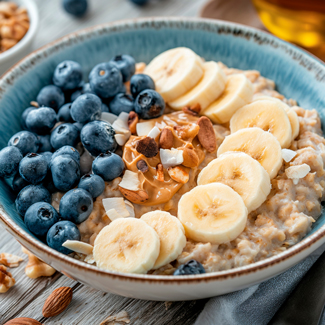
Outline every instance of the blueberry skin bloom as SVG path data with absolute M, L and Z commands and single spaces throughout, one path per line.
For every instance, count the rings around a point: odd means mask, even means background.
M 68 254 L 72 253 L 72 251 L 62 246 L 63 243 L 68 240 L 75 240 L 79 241 L 81 238 L 80 232 L 76 225 L 73 223 L 69 221 L 59 221 L 50 228 L 47 234 L 47 242 L 48 246 L 54 249 L 59 252 L 67 255 Z
M 46 159 L 48 165 L 48 169 L 50 168 L 50 164 L 53 154 L 52 152 L 46 151 L 44 152 L 38 153 Z
M 38 146 L 39 144 L 38 152 L 49 152 L 53 150 L 52 146 L 50 142 L 50 135 L 48 135 L 40 136 L 39 134 L 38 139 Z M 30 152 L 34 152 L 36 151 L 32 151 Z
M 12 188 L 15 193 L 19 193 L 23 188 L 31 184 L 29 183 L 22 178 L 18 172 L 14 177 L 12 181 Z
M 41 108 L 34 110 L 30 111 L 27 116 L 26 121 L 26 125 L 29 130 L 38 134 L 41 135 L 49 133 L 50 131 L 54 126 L 57 120 L 56 114 L 55 110 L 49 107 L 41 107 Z
M 74 122 L 71 116 L 70 110 L 71 108 L 72 103 L 68 103 L 64 105 L 59 109 L 57 116 L 58 121 L 61 122 L 72 123 Z
M 107 151 L 115 151 L 117 147 L 117 143 L 114 137 L 115 133 L 114 129 L 109 123 L 102 121 L 94 121 L 85 125 L 81 131 L 81 141 L 84 147 L 89 151 L 91 155 L 96 156 Z
M 38 151 L 39 147 L 39 141 L 37 137 L 32 133 L 28 131 L 20 131 L 11 137 L 8 143 L 8 146 L 12 146 L 16 147 L 21 151 L 22 155 L 26 155 L 28 153 L 34 153 Z
M 50 141 L 53 148 L 57 150 L 58 149 L 65 145 L 74 146 L 78 143 L 80 134 L 79 130 L 75 125 L 68 123 L 58 125 L 51 134 Z
M 101 177 L 106 181 L 110 181 L 121 175 L 124 170 L 125 166 L 123 161 L 121 157 L 116 154 L 110 152 L 106 152 L 106 153 L 101 154 L 93 161 L 92 165 L 93 173 L 100 176 Z
M 123 78 L 123 82 L 125 82 L 129 81 L 132 76 L 134 75 L 135 71 L 135 65 L 136 63 L 133 57 L 129 55 L 123 54 L 125 55 L 117 55 L 110 61 L 116 64 L 121 73 Z
M 102 194 L 105 188 L 105 183 L 103 179 L 99 176 L 94 174 L 87 174 L 82 176 L 78 185 L 78 188 L 81 188 L 89 192 L 92 197 L 95 198 Z
M 46 159 L 44 156 L 34 153 L 29 153 L 20 161 L 19 168 L 19 172 L 23 179 L 32 184 L 37 184 L 41 182 L 45 177 L 47 173 L 48 168 L 48 164 Z
M 136 98 L 134 106 L 135 110 L 135 111 L 139 116 L 140 118 L 145 119 L 150 119 L 159 117 L 164 113 L 165 107 L 165 103 L 161 95 L 157 92 L 154 90 L 148 89 L 143 91 L 136 97 Z
M 77 185 L 79 181 L 80 177 L 80 169 L 79 165 L 71 156 L 67 155 L 63 155 L 51 160 L 51 171 L 54 185 L 58 190 L 63 191 L 67 191 L 71 189 Z
M 53 77 L 53 84 L 59 87 L 63 90 L 72 90 L 78 87 L 80 84 L 82 80 L 82 69 L 79 63 L 69 60 L 68 60 L 61 62 L 56 68 Z
M 201 263 L 200 263 L 195 260 L 191 260 L 186 263 L 182 265 L 180 265 L 173 275 L 188 275 L 201 274 L 206 273 L 204 268 Z
M 26 108 L 23 112 L 21 118 L 21 123 L 22 129 L 26 129 L 25 130 L 27 129 L 26 123 L 26 120 L 27 116 L 30 111 L 38 109 L 39 108 L 37 108 L 33 106 L 32 107 Z
M 134 110 L 134 101 L 132 97 L 130 95 L 122 93 L 119 93 L 113 98 L 109 105 L 110 111 L 112 113 L 116 115 L 118 115 L 122 112 L 124 112 L 128 113 L 133 110 Z
M 66 11 L 68 13 L 76 17 L 80 17 L 84 16 L 87 11 L 88 5 L 88 4 L 87 0 L 63 0 L 63 7 Z
M 150 89 L 155 90 L 155 84 L 152 78 L 149 76 L 145 74 L 136 74 L 131 77 L 130 84 L 130 90 L 133 97 L 136 98 L 138 94 L 144 90 Z
M 70 112 L 73 120 L 77 122 L 84 123 L 95 120 L 99 119 L 99 118 L 101 114 L 101 101 L 99 97 L 93 94 L 86 94 L 79 96 L 72 104 Z
M 66 155 L 67 155 L 71 156 L 79 165 L 80 161 L 80 155 L 76 148 L 67 145 L 60 148 L 56 151 L 54 153 L 52 156 L 52 160 L 59 156 Z
M 59 209 L 61 217 L 65 220 L 71 221 L 77 224 L 81 223 L 87 219 L 91 213 L 93 208 L 93 201 L 92 197 L 89 192 L 80 188 L 76 188 L 78 189 L 73 189 L 67 192 L 62 198 L 60 202 Z
M 27 210 L 24 218 L 24 222 L 28 229 L 34 234 L 38 236 L 44 236 L 53 225 L 59 221 L 59 216 L 57 212 L 49 203 L 45 202 L 37 202 L 30 206 Z
M 65 101 L 65 97 L 63 91 L 58 87 L 54 85 L 50 85 L 43 87 L 40 91 L 37 97 L 37 101 L 40 107 L 43 106 L 50 107 L 54 109 L 56 111 L 63 105 Z
M 0 177 L 7 178 L 14 176 L 17 173 L 19 166 L 20 161 L 23 159 L 23 155 L 21 153 L 19 149 L 13 146 L 3 148 L 0 152 Z
M 71 101 L 72 102 L 77 99 L 80 95 L 88 93 L 96 94 L 91 90 L 90 84 L 89 83 L 85 83 L 82 87 L 83 88 L 79 89 L 72 93 L 70 97 Z
M 111 62 L 105 62 L 97 65 L 92 69 L 89 75 L 89 81 L 91 90 L 99 96 L 103 98 L 107 98 L 115 96 L 119 92 L 123 85 L 123 78 L 121 73 L 115 63 Z
M 24 187 L 19 193 L 15 201 L 16 208 L 19 213 L 23 216 L 24 216 L 28 208 L 35 203 L 40 202 L 44 202 L 51 203 L 51 196 L 48 190 L 42 186 L 40 185 L 29 185 L 25 187 Z

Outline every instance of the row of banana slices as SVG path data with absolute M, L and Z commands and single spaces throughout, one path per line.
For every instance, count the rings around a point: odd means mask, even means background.
M 186 48 L 176 48 L 158 55 L 147 67 L 145 72 L 154 79 L 157 90 L 171 107 L 176 110 L 199 103 L 201 107 L 201 113 L 216 123 L 224 123 L 229 122 L 231 134 L 227 136 L 218 149 L 217 158 L 210 162 L 199 174 L 196 187 L 181 197 L 178 206 L 178 218 L 162 211 L 154 211 L 144 214 L 140 219 L 124 218 L 115 220 L 101 231 L 95 240 L 94 255 L 98 267 L 119 272 L 144 273 L 161 267 L 175 260 L 185 247 L 186 239 L 217 244 L 225 243 L 237 238 L 246 226 L 248 213 L 256 209 L 265 201 L 271 190 L 271 179 L 277 175 L 282 165 L 282 148 L 288 148 L 299 133 L 299 120 L 294 110 L 283 102 L 275 98 L 263 96 L 253 99 L 253 85 L 243 74 L 237 74 L 226 77 L 223 71 L 215 61 L 205 62 L 191 50 Z

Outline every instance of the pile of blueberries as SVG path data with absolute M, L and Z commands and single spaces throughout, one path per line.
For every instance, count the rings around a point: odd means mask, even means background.
M 18 212 L 22 216 L 27 227 L 32 233 L 58 251 L 68 255 L 71 251 L 61 245 L 67 240 L 80 240 L 80 233 L 76 225 L 86 220 L 92 211 L 94 201 L 105 189 L 105 181 L 110 181 L 121 175 L 124 170 L 124 163 L 121 157 L 114 153 L 118 146 L 114 137 L 115 131 L 110 123 L 100 120 L 102 112 L 109 112 L 118 115 L 122 112 L 134 111 L 143 119 L 157 118 L 163 114 L 165 107 L 164 99 L 155 90 L 155 84 L 149 76 L 144 74 L 135 74 L 135 61 L 130 55 L 118 55 L 108 62 L 100 63 L 93 68 L 89 75 L 89 83 L 83 82 L 83 72 L 79 63 L 72 61 L 65 61 L 58 64 L 53 75 L 53 84 L 42 88 L 37 97 L 38 107 L 29 107 L 22 112 L 21 123 L 23 130 L 12 136 L 7 146 L 0 151 L 0 177 L 7 178 L 14 192 L 18 193 L 15 203 Z M 83 174 L 80 164 L 80 152 L 86 149 L 93 158 L 90 174 Z M 66 192 L 59 203 L 59 214 L 51 204 L 51 194 L 56 192 Z M 130 81 L 130 94 L 126 93 L 124 83 Z

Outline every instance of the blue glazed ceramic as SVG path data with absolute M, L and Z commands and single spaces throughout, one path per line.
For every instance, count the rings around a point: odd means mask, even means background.
M 11 135 L 20 130 L 20 117 L 22 112 L 36 96 L 40 89 L 51 82 L 53 70 L 57 64 L 63 60 L 69 59 L 77 61 L 83 66 L 85 79 L 95 64 L 111 59 L 115 54 L 128 53 L 138 61 L 148 62 L 159 53 L 168 49 L 181 46 L 188 47 L 207 60 L 221 61 L 231 67 L 242 69 L 256 69 L 264 76 L 275 81 L 278 91 L 288 98 L 296 99 L 300 106 L 309 109 L 316 108 L 321 115 L 323 127 L 325 123 L 325 65 L 311 55 L 268 34 L 244 26 L 218 21 L 198 19 L 168 18 L 125 21 L 99 26 L 69 35 L 29 55 L 4 75 L 0 81 L 0 148 L 5 147 Z M 301 260 L 325 242 L 325 215 L 319 218 L 310 234 L 300 243 L 277 256 L 246 267 L 198 276 L 172 277 L 121 274 L 99 270 L 95 267 L 57 253 L 31 236 L 20 217 L 15 210 L 14 203 L 15 196 L 5 181 L 0 180 L 0 221 L 21 243 L 45 261 L 65 274 L 99 289 L 137 298 L 159 300 L 181 300 L 208 297 L 236 290 L 267 279 L 285 270 Z

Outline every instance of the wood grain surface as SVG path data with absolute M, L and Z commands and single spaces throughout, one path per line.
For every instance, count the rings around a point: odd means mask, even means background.
M 123 310 L 127 311 L 131 320 L 130 324 L 155 325 L 193 324 L 198 315 L 203 308 L 207 300 L 169 303 L 145 301 L 126 298 L 92 289 L 74 281 L 58 273 L 48 278 L 30 279 L 23 273 L 28 259 L 21 251 L 20 244 L 8 233 L 0 227 L 0 252 L 12 253 L 24 257 L 24 262 L 17 268 L 9 269 L 16 280 L 16 285 L 4 294 L 0 294 L 0 325 L 13 318 L 20 317 L 31 317 L 44 324 L 63 325 L 98 325 L 109 316 Z M 35 0 L 39 8 L 40 22 L 38 33 L 34 42 L 34 50 L 58 38 L 82 28 L 116 20 L 150 16 L 197 16 L 205 0 L 154 0 L 144 7 L 137 7 L 127 0 L 90 0 L 90 11 L 86 18 L 74 19 L 62 10 L 60 0 Z M 73 299 L 68 309 L 58 316 L 47 319 L 42 316 L 42 307 L 47 297 L 52 291 L 61 286 L 69 286 L 73 288 Z

